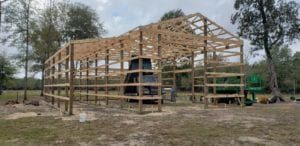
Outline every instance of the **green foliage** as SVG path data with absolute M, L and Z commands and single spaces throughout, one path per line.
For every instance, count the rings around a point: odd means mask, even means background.
M 269 74 L 270 80 L 270 89 L 272 90 L 272 94 L 278 97 L 281 97 L 276 70 L 273 60 L 272 54 L 270 50 L 276 47 L 281 47 L 289 44 L 300 38 L 300 31 L 299 4 L 294 1 L 276 0 L 236 0 L 234 7 L 237 11 L 232 17 L 232 24 L 238 24 L 238 29 L 240 30 L 239 35 L 246 39 L 250 40 L 251 44 L 254 48 L 251 48 L 252 52 L 259 50 L 264 49 L 266 54 L 267 60 L 267 65 L 270 75 Z
M 30 42 L 33 49 L 32 53 L 31 54 L 31 58 L 34 62 L 34 65 L 31 67 L 32 71 L 43 71 L 44 68 L 43 65 L 47 58 L 52 54 L 57 51 L 57 50 L 60 46 L 62 41 L 62 35 L 57 28 L 59 28 L 58 16 L 59 14 L 58 9 L 54 7 L 55 8 L 47 8 L 43 11 L 41 16 L 38 20 L 35 28 L 33 28 L 33 32 L 31 36 Z
M 20 63 L 24 65 L 25 71 L 25 78 L 24 76 L 25 81 L 24 100 L 27 100 L 28 71 L 29 67 L 29 43 L 30 35 L 35 24 L 34 17 L 32 17 L 35 13 L 34 8 L 31 6 L 35 5 L 33 4 L 34 0 L 17 0 L 13 1 L 10 1 L 8 5 L 5 9 L 5 22 L 11 25 L 7 25 L 5 26 L 9 26 L 4 30 L 10 33 L 7 34 L 9 34 L 4 40 L 4 42 L 9 41 L 10 41 L 11 46 L 15 46 L 16 47 L 20 50 L 18 54 Z
M 0 89 L 3 86 L 5 82 L 7 82 L 12 79 L 14 74 L 15 74 L 16 70 L 15 68 L 7 57 L 4 56 L 4 54 L 0 54 Z
M 78 39 L 95 38 L 101 36 L 105 31 L 103 27 L 103 24 L 99 22 L 99 19 L 95 11 L 89 7 L 83 4 L 79 3 L 69 4 L 67 15 L 67 20 L 66 20 L 64 36 L 67 39 L 75 40 Z
M 35 14 L 35 9 L 36 8 L 32 7 L 33 0 L 16 0 L 12 1 L 8 1 L 7 5 L 3 8 L 4 13 L 5 13 L 4 17 L 4 21 L 6 24 L 3 31 L 7 33 L 8 35 L 1 41 L 5 42 L 9 42 L 11 46 L 19 47 L 23 47 L 24 49 L 24 44 L 26 44 L 27 36 L 27 30 L 29 30 L 29 32 L 32 32 L 31 29 L 34 25 L 34 18 L 30 16 L 36 15 Z M 29 24 L 28 29 L 27 27 L 27 23 Z
M 300 81 L 299 75 L 300 71 L 300 68 L 298 67 L 300 63 L 299 52 L 297 52 L 293 55 L 291 51 L 292 50 L 287 47 L 279 48 L 272 48 L 272 52 L 275 66 L 276 66 L 276 70 L 278 78 L 278 82 L 279 86 L 283 92 L 289 92 L 293 87 L 294 82 L 296 81 Z M 268 76 L 268 72 L 266 72 L 267 65 L 266 60 L 262 60 L 262 61 L 255 63 L 246 67 L 250 69 L 248 69 L 247 74 L 258 74 L 262 79 L 262 85 L 264 89 L 268 89 L 268 84 L 269 80 Z
M 24 80 L 19 78 L 15 78 L 10 80 L 9 80 L 6 85 L 5 88 L 8 90 L 20 90 L 24 89 Z M 41 88 L 41 79 L 31 78 L 32 77 L 28 78 L 28 90 L 40 90 Z
M 292 74 L 296 81 L 300 81 L 300 65 L 299 67 L 300 63 L 300 52 L 297 52 L 293 55 L 292 60 L 293 67 L 292 70 L 293 70 Z
M 236 0 L 234 7 L 237 11 L 232 17 L 232 24 L 238 24 L 238 29 L 240 30 L 239 35 L 246 39 L 250 40 L 253 46 L 252 51 L 260 50 L 264 48 L 269 49 L 282 45 L 289 42 L 290 43 L 296 39 L 300 39 L 300 27 L 299 8 L 299 4 L 294 1 L 276 0 L 255 0 L 257 1 L 249 0 Z M 269 46 L 264 46 L 267 42 Z
M 174 9 L 176 10 L 171 10 L 165 13 L 160 19 L 160 21 L 163 21 L 171 19 L 176 18 L 183 16 L 185 16 L 184 12 L 180 9 Z

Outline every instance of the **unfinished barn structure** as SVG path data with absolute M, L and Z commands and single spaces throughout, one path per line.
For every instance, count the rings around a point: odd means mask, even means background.
M 214 103 L 220 98 L 236 98 L 243 106 L 244 90 L 243 49 L 243 42 L 239 38 L 222 27 L 201 14 L 197 13 L 182 17 L 138 27 L 118 37 L 81 40 L 72 41 L 67 44 L 50 57 L 45 63 L 46 68 L 44 74 L 45 79 L 44 86 L 44 96 L 54 104 L 56 101 L 59 107 L 61 103 L 65 104 L 65 110 L 72 114 L 73 110 L 73 105 L 75 101 L 91 101 L 96 104 L 102 103 L 109 104 L 109 100 L 116 99 L 126 102 L 130 100 L 136 101 L 139 113 L 143 111 L 143 101 L 147 100 L 151 100 L 157 103 L 158 111 L 161 111 L 162 90 L 165 88 L 173 88 L 176 92 L 176 74 L 187 73 L 191 75 L 191 91 L 189 95 L 194 102 L 197 96 L 202 98 L 206 108 L 210 103 Z M 217 88 L 235 87 L 239 89 L 239 92 L 233 93 L 218 93 Z M 235 77 L 239 81 L 236 83 L 228 83 L 226 79 L 230 77 Z M 183 69 L 178 69 L 178 67 L 184 64 L 189 67 Z

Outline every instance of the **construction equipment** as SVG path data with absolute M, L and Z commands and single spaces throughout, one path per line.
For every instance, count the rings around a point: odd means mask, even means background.
M 138 96 L 139 94 L 139 88 L 136 86 L 126 86 L 124 89 L 124 95 L 133 96 Z M 146 83 L 157 83 L 157 77 L 151 72 L 143 72 L 143 82 Z M 138 73 L 127 73 L 124 83 L 139 83 Z M 143 95 L 158 95 L 158 87 L 150 86 L 144 86 L 143 89 Z M 135 60 L 131 60 L 129 64 L 129 71 L 139 69 L 139 59 L 133 59 Z M 143 69 L 151 70 L 152 68 L 151 60 L 149 59 L 143 59 Z
M 262 81 L 261 77 L 257 74 L 251 74 L 247 76 L 246 81 L 246 89 L 252 96 L 252 102 L 256 103 L 256 93 L 259 92 L 263 91 L 262 85 Z
M 250 74 L 246 76 L 246 87 L 244 91 L 245 99 L 244 103 L 246 106 L 250 106 L 254 103 L 256 103 L 256 93 L 259 92 L 263 91 L 261 77 L 257 74 Z M 239 93 L 240 91 L 241 90 L 237 87 L 217 87 L 216 92 L 220 94 L 230 94 Z M 224 82 L 230 84 L 238 84 L 240 80 L 239 77 L 228 77 L 226 78 L 218 79 L 217 82 L 224 83 Z M 237 101 L 232 101 L 235 99 L 231 99 L 231 101 L 227 101 L 230 99 L 220 99 L 219 102 L 231 103 L 235 103 Z M 247 98 L 248 93 L 250 93 L 252 95 L 252 99 Z

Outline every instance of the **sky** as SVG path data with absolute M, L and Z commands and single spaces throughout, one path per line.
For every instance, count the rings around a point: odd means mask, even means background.
M 234 5 L 234 0 L 69 0 L 72 2 L 80 2 L 85 4 L 96 10 L 96 11 L 100 18 L 100 21 L 103 22 L 104 28 L 108 31 L 103 37 L 109 37 L 121 35 L 131 29 L 141 25 L 145 25 L 150 23 L 157 22 L 164 13 L 170 10 L 177 9 L 182 9 L 185 14 L 200 13 L 219 24 L 231 32 L 236 34 L 237 30 L 236 26 L 232 25 L 230 21 L 230 17 L 234 12 L 233 3 Z M 250 47 L 249 42 L 245 39 L 245 50 L 246 56 L 250 56 L 250 63 L 251 62 L 259 61 L 263 58 L 264 52 L 260 51 L 258 56 L 254 57 L 250 55 Z M 300 51 L 300 41 L 298 41 L 290 47 L 293 52 Z M 16 50 L 13 48 L 5 51 L 9 54 L 13 54 Z M 22 71 L 20 71 L 17 76 L 22 78 L 23 74 Z M 299 3 L 300 3 L 300 0 L 294 0 Z M 6 50 L 1 47 L 3 49 L 1 51 Z
M 153 22 L 157 22 L 164 13 L 170 10 L 177 9 L 182 9 L 185 14 L 201 13 L 222 26 L 226 29 L 233 33 L 237 34 L 237 27 L 231 24 L 230 20 L 231 16 L 235 11 L 233 7 L 235 0 L 169 0 L 72 0 L 75 2 L 80 2 L 85 4 L 95 9 L 104 25 L 105 29 L 109 32 L 104 36 L 106 37 L 117 36 L 121 34 L 126 32 L 131 29 L 141 25 L 145 25 Z M 292 52 L 300 51 L 300 41 L 298 41 L 290 47 L 294 51 Z M 264 51 L 260 51 L 261 55 L 251 59 L 251 63 L 257 61 L 261 59 Z M 249 51 L 251 47 L 246 39 L 245 42 L 245 47 L 246 53 L 250 53 Z M 300 0 L 295 0 L 295 1 L 300 3 Z

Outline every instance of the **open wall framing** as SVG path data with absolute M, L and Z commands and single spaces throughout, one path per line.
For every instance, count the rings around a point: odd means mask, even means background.
M 53 105 L 56 101 L 59 107 L 61 102 L 65 102 L 65 110 L 72 114 L 73 108 L 73 101 L 83 100 L 92 101 L 98 104 L 100 99 L 105 101 L 107 105 L 111 99 L 133 99 L 138 101 L 139 112 L 143 112 L 143 100 L 156 100 L 159 112 L 161 109 L 162 89 L 168 87 L 176 88 L 176 74 L 183 73 L 187 73 L 191 74 L 191 99 L 195 101 L 195 96 L 203 96 L 204 100 L 205 106 L 219 98 L 235 98 L 243 103 L 244 80 L 243 57 L 243 42 L 239 38 L 222 27 L 201 14 L 197 13 L 191 15 L 138 27 L 118 37 L 81 40 L 71 41 L 59 50 L 46 61 L 44 95 L 51 100 Z M 240 89 L 239 93 L 223 94 L 218 94 L 216 89 L 220 87 L 235 87 Z M 137 96 L 127 96 L 123 94 L 124 88 L 130 86 L 135 86 L 139 89 Z M 158 88 L 158 94 L 154 96 L 143 95 L 143 88 L 146 86 L 152 86 Z M 153 73 L 157 78 L 157 83 L 148 83 L 143 81 L 143 73 Z M 125 76 L 129 73 L 138 73 L 138 80 L 134 83 L 124 83 Z M 130 61 L 138 59 L 139 63 L 137 70 L 128 70 Z M 152 69 L 147 69 L 143 68 L 143 59 L 151 59 L 152 65 Z M 229 83 L 225 80 L 229 77 L 235 77 L 240 81 L 237 83 Z M 178 70 L 179 64 L 187 64 L 190 68 Z

